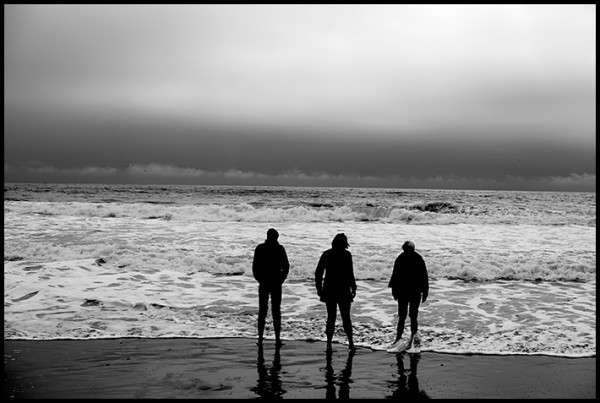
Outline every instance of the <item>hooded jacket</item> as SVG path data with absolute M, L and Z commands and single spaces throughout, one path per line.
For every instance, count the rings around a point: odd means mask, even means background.
M 429 288 L 428 275 L 425 263 L 421 255 L 413 250 L 407 250 L 400 254 L 395 261 L 391 278 L 389 282 L 388 287 L 392 288 L 392 293 L 396 299 L 401 296 L 407 297 L 422 294 L 427 299 Z

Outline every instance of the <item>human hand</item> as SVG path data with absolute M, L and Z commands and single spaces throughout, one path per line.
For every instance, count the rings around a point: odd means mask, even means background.
M 326 302 L 325 296 L 322 290 L 318 290 L 317 293 L 318 296 L 320 301 L 322 302 Z

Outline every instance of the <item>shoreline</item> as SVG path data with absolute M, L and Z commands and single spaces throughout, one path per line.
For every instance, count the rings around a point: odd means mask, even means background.
M 284 340 L 284 345 L 277 350 L 272 340 L 266 339 L 261 349 L 253 338 L 164 338 L 158 339 L 134 338 L 81 340 L 4 340 L 4 398 L 183 398 L 248 399 L 261 397 L 306 398 L 346 397 L 353 398 L 582 398 L 596 398 L 596 357 L 571 358 L 540 355 L 485 355 L 424 352 L 417 355 L 395 354 L 359 347 L 353 354 L 344 344 L 334 343 L 332 352 L 327 355 L 325 342 L 317 341 Z

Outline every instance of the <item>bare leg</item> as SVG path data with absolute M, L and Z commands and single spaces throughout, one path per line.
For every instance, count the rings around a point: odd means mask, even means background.
M 345 302 L 340 302 L 340 314 L 342 319 L 343 327 L 347 337 L 350 349 L 354 349 L 353 336 L 353 331 L 351 318 L 350 313 L 351 304 L 349 301 Z
M 327 311 L 327 316 L 326 331 L 327 343 L 331 345 L 333 337 L 334 334 L 336 317 L 337 313 L 337 303 L 334 301 L 329 301 L 326 303 Z

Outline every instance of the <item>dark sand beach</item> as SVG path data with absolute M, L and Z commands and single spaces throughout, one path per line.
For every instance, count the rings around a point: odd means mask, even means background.
M 464 355 L 423 352 L 419 355 L 393 354 L 361 347 L 352 354 L 345 345 L 334 343 L 332 352 L 327 355 L 325 342 L 288 341 L 278 350 L 272 340 L 266 340 L 262 348 L 258 347 L 253 339 L 244 338 L 172 339 L 148 339 L 128 338 L 92 340 L 4 340 L 4 398 L 127 398 L 136 399 L 159 398 L 248 399 L 261 397 L 308 398 L 596 398 L 596 358 L 566 358 L 547 356 L 518 356 Z

